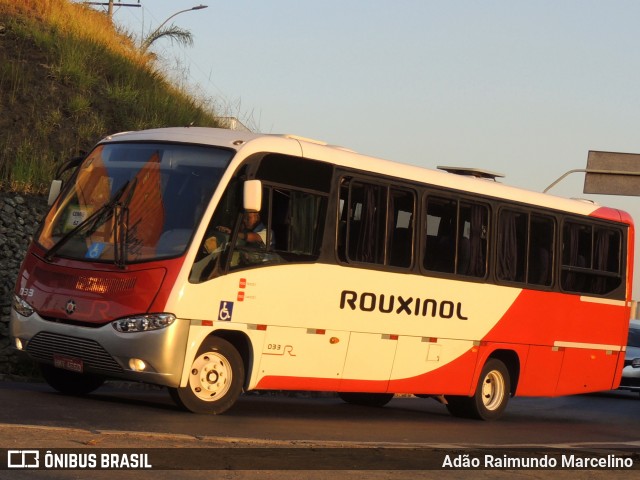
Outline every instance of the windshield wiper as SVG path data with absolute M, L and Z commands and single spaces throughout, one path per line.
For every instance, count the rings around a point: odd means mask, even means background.
M 114 245 L 114 261 L 115 265 L 121 268 L 125 268 L 128 252 L 129 215 L 129 205 L 132 199 L 137 183 L 138 178 L 136 176 L 132 181 L 128 189 L 127 196 L 121 203 L 117 203 L 114 207 L 114 227 L 113 231 Z
M 89 235 L 93 234 L 97 229 L 113 211 L 130 183 L 128 179 L 119 190 L 115 194 L 111 200 L 103 205 L 97 210 L 83 221 L 64 235 L 49 249 L 45 255 L 45 260 L 50 261 L 60 248 L 66 244 L 71 238 L 88 227 L 93 227 L 93 230 L 89 229 L 88 234 Z M 130 202 L 130 195 L 128 199 Z

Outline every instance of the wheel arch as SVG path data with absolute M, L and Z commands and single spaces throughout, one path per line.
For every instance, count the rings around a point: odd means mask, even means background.
M 501 361 L 506 367 L 509 373 L 510 387 L 510 393 L 512 397 L 515 396 L 520 375 L 521 367 L 520 357 L 516 351 L 508 349 L 496 349 L 486 358 L 484 363 L 493 358 Z
M 244 332 L 233 330 L 216 330 L 210 334 L 207 338 L 215 337 L 224 339 L 228 342 L 237 350 L 241 357 L 243 362 L 245 378 L 243 380 L 244 389 L 246 389 L 251 376 L 252 367 L 254 359 L 252 344 L 250 339 Z

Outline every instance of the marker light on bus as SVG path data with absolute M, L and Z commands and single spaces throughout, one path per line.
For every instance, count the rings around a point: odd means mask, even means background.
M 24 300 L 17 295 L 14 295 L 12 305 L 14 310 L 19 314 L 25 317 L 29 317 L 34 313 L 34 309 Z
M 162 329 L 167 327 L 173 323 L 176 318 L 173 314 L 164 313 L 144 315 L 123 318 L 112 322 L 112 326 L 119 332 L 124 333 L 138 332 Z
M 24 350 L 24 346 L 23 341 L 19 338 L 15 338 L 14 343 L 16 349 L 20 351 Z

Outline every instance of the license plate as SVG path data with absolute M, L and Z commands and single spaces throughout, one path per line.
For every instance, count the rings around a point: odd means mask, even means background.
M 53 355 L 54 367 L 79 373 L 83 373 L 83 363 L 82 359 L 70 357 L 59 355 Z

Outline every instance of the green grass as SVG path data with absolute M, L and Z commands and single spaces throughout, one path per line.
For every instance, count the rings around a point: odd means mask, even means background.
M 59 81 L 67 85 L 71 85 L 81 91 L 90 91 L 99 82 L 101 72 L 92 70 L 92 68 L 101 67 L 100 62 L 96 61 L 101 49 L 99 45 L 93 45 L 89 42 L 78 42 L 71 39 L 69 39 L 56 46 L 56 50 L 52 56 L 56 59 L 56 63 L 53 69 L 53 74 L 57 76 Z
M 51 158 L 47 157 L 41 157 L 42 153 L 37 147 L 37 142 L 30 141 L 29 139 L 21 139 L 15 146 L 14 152 L 15 158 L 15 163 L 10 175 L 9 184 L 12 190 L 25 191 L 32 190 L 33 178 L 39 178 L 48 173 L 47 164 L 51 163 Z
M 23 88 L 24 88 L 24 79 L 20 76 L 21 70 L 16 61 L 11 61 L 0 64 L 0 91 L 2 91 L 9 106 L 10 105 L 14 105 L 17 98 L 17 92 Z

